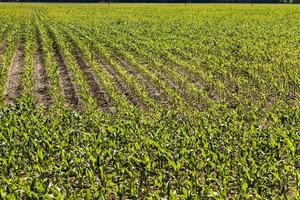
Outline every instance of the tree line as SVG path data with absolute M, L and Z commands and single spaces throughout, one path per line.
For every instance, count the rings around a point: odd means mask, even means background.
M 0 0 L 0 2 L 63 2 L 67 3 L 70 2 L 74 2 L 81 3 L 79 2 L 86 3 L 97 3 L 101 2 L 124 3 L 131 3 L 129 2 L 138 3 L 300 3 L 300 0 Z

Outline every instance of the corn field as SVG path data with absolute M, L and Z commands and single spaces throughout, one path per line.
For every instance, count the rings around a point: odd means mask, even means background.
M 159 4 L 0 4 L 0 199 L 300 199 L 300 7 L 296 5 L 201 4 L 197 5 Z

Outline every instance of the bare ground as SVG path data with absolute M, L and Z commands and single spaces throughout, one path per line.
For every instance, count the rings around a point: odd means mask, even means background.
M 153 69 L 154 70 L 150 70 L 154 73 L 162 80 L 166 82 L 170 87 L 170 88 L 175 89 L 175 90 L 179 88 L 177 84 L 176 85 L 175 81 L 170 78 L 170 75 L 167 76 L 165 72 L 162 71 L 161 66 L 159 66 L 153 67 L 153 64 L 146 60 L 144 61 L 142 61 L 142 65 L 145 66 L 149 69 Z M 161 70 L 154 69 L 158 67 Z
M 109 96 L 102 85 L 101 84 L 98 79 L 94 72 L 85 60 L 80 51 L 78 48 L 74 48 L 73 50 L 73 54 L 81 70 L 86 78 L 90 88 L 89 89 L 93 96 L 96 100 L 99 107 L 100 106 L 104 111 L 108 111 L 110 106 L 112 104 Z
M 135 94 L 122 79 L 119 75 L 113 68 L 113 67 L 106 62 L 99 56 L 97 56 L 97 63 L 103 67 L 110 75 L 114 80 L 116 83 L 118 88 L 121 92 L 128 100 L 130 103 L 136 106 L 142 106 L 143 104 L 141 99 L 137 96 Z
M 164 59 L 164 61 L 168 66 L 172 66 L 172 68 L 174 68 L 177 73 L 184 77 L 188 80 L 193 83 L 198 87 L 201 88 L 203 87 L 201 81 L 201 80 L 196 69 L 194 70 L 190 69 L 178 64 L 173 61 L 169 59 Z
M 52 102 L 51 95 L 49 89 L 49 81 L 47 75 L 47 71 L 45 67 L 45 65 L 41 43 L 38 36 L 37 47 L 36 51 L 34 55 L 35 64 L 34 73 L 36 80 L 34 87 L 34 94 L 38 101 L 38 105 L 45 108 L 49 108 L 51 106 Z
M 163 105 L 166 105 L 168 101 L 167 98 L 167 94 L 163 91 L 160 89 L 156 87 L 143 75 L 134 67 L 122 58 L 118 56 L 115 57 L 115 58 L 118 63 L 124 68 L 132 75 L 135 76 L 146 89 L 151 98 L 152 98 Z
M 4 54 L 5 50 L 7 46 L 7 45 L 6 41 L 4 41 L 0 43 L 0 55 Z
M 81 109 L 81 105 L 79 97 L 77 93 L 76 92 L 76 87 L 73 83 L 71 74 L 64 59 L 57 43 L 50 31 L 49 31 L 51 39 L 52 39 L 53 43 L 54 56 L 58 65 L 58 71 L 60 84 L 63 90 L 63 93 L 67 106 L 80 110 Z
M 24 50 L 24 41 L 22 38 L 18 45 L 18 47 L 13 57 L 11 65 L 8 73 L 8 77 L 5 90 L 4 93 L 5 100 L 8 105 L 12 106 L 16 105 L 17 101 L 17 99 L 20 95 L 23 88 L 22 85 L 22 78 L 24 67 L 24 55 L 25 57 Z
M 179 70 L 180 66 L 175 66 L 175 63 L 168 63 L 167 65 L 173 68 L 177 71 L 175 72 L 184 79 L 182 80 L 178 80 L 171 75 L 172 74 L 167 75 L 168 73 L 161 70 L 155 70 L 154 72 L 160 79 L 165 81 L 171 89 L 178 92 L 178 93 L 185 101 L 187 103 L 193 106 L 197 106 L 199 103 L 198 101 L 200 100 L 197 95 L 197 93 L 189 93 L 187 89 L 185 88 L 190 87 L 186 84 L 190 83 L 194 83 L 196 87 L 199 87 L 200 85 L 199 81 L 192 79 L 188 75 L 186 71 L 184 70 Z M 145 61 L 143 64 L 144 65 L 151 69 L 151 64 Z

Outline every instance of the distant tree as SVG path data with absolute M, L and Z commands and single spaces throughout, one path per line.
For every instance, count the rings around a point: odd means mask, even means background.
M 145 2 L 146 3 L 152 3 L 150 2 L 157 3 L 185 3 L 186 6 L 189 3 L 252 3 L 250 4 L 257 3 L 295 3 L 299 4 L 300 0 L 116 0 L 117 2 L 122 3 L 130 2 L 141 3 Z M 110 5 L 112 2 L 112 0 L 63 0 L 0 0 L 0 2 L 71 2 L 90 2 L 94 3 L 99 2 L 106 2 Z

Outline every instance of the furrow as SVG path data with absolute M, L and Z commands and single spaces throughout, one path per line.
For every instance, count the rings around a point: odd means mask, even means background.
M 170 59 L 166 61 L 164 62 L 166 62 L 168 66 L 172 66 L 176 72 L 177 73 L 181 76 L 185 78 L 191 83 L 195 84 L 197 87 L 202 88 L 203 88 L 203 84 L 201 80 L 200 72 L 197 72 L 197 69 L 191 69 L 186 67 L 187 63 L 186 65 L 176 63 L 176 61 Z
M 45 108 L 49 108 L 51 106 L 52 102 L 51 96 L 49 88 L 49 81 L 47 75 L 47 70 L 45 67 L 44 55 L 43 52 L 40 39 L 37 36 L 37 48 L 34 56 L 35 64 L 34 74 L 36 79 L 34 90 L 35 95 L 38 101 L 38 105 Z
M 5 90 L 4 92 L 4 96 L 5 100 L 8 105 L 12 106 L 16 105 L 17 101 L 17 99 L 20 95 L 23 88 L 22 87 L 22 77 L 24 69 L 24 58 L 25 54 L 24 51 L 24 40 L 22 39 L 19 43 L 18 47 L 13 57 L 12 62 L 10 68 L 8 72 L 8 77 Z
M 83 73 L 86 78 L 90 88 L 89 89 L 93 96 L 96 100 L 98 105 L 99 106 L 104 110 L 109 110 L 109 108 L 111 105 L 111 101 L 108 95 L 103 86 L 102 86 L 94 72 L 85 60 L 80 51 L 78 48 L 73 48 L 73 54 L 75 58 L 80 69 Z
M 79 98 L 77 93 L 76 92 L 76 88 L 72 81 L 72 78 L 70 72 L 64 59 L 58 45 L 53 36 L 53 35 L 49 34 L 51 35 L 50 38 L 52 39 L 53 43 L 54 56 L 58 65 L 58 75 L 59 73 L 60 84 L 63 90 L 63 94 L 66 101 L 67 105 L 76 109 L 80 109 L 81 107 Z
M 5 51 L 7 47 L 7 45 L 6 41 L 2 41 L 4 42 L 0 43 L 0 55 L 4 54 Z
M 122 58 L 118 56 L 115 57 L 116 60 L 120 65 L 122 67 L 128 71 L 131 75 L 135 76 L 146 89 L 149 94 L 151 98 L 155 99 L 156 101 L 161 103 L 162 105 L 166 105 L 168 101 L 166 97 L 168 96 L 164 93 L 164 92 L 157 88 L 152 84 L 134 67 L 130 64 L 128 63 Z
M 97 56 L 97 63 L 100 65 L 109 73 L 111 77 L 115 82 L 118 88 L 121 92 L 128 100 L 128 101 L 134 105 L 138 106 L 142 106 L 143 103 L 142 102 L 132 91 L 128 86 L 128 85 L 124 83 L 121 77 L 115 71 L 112 67 L 99 56 Z

